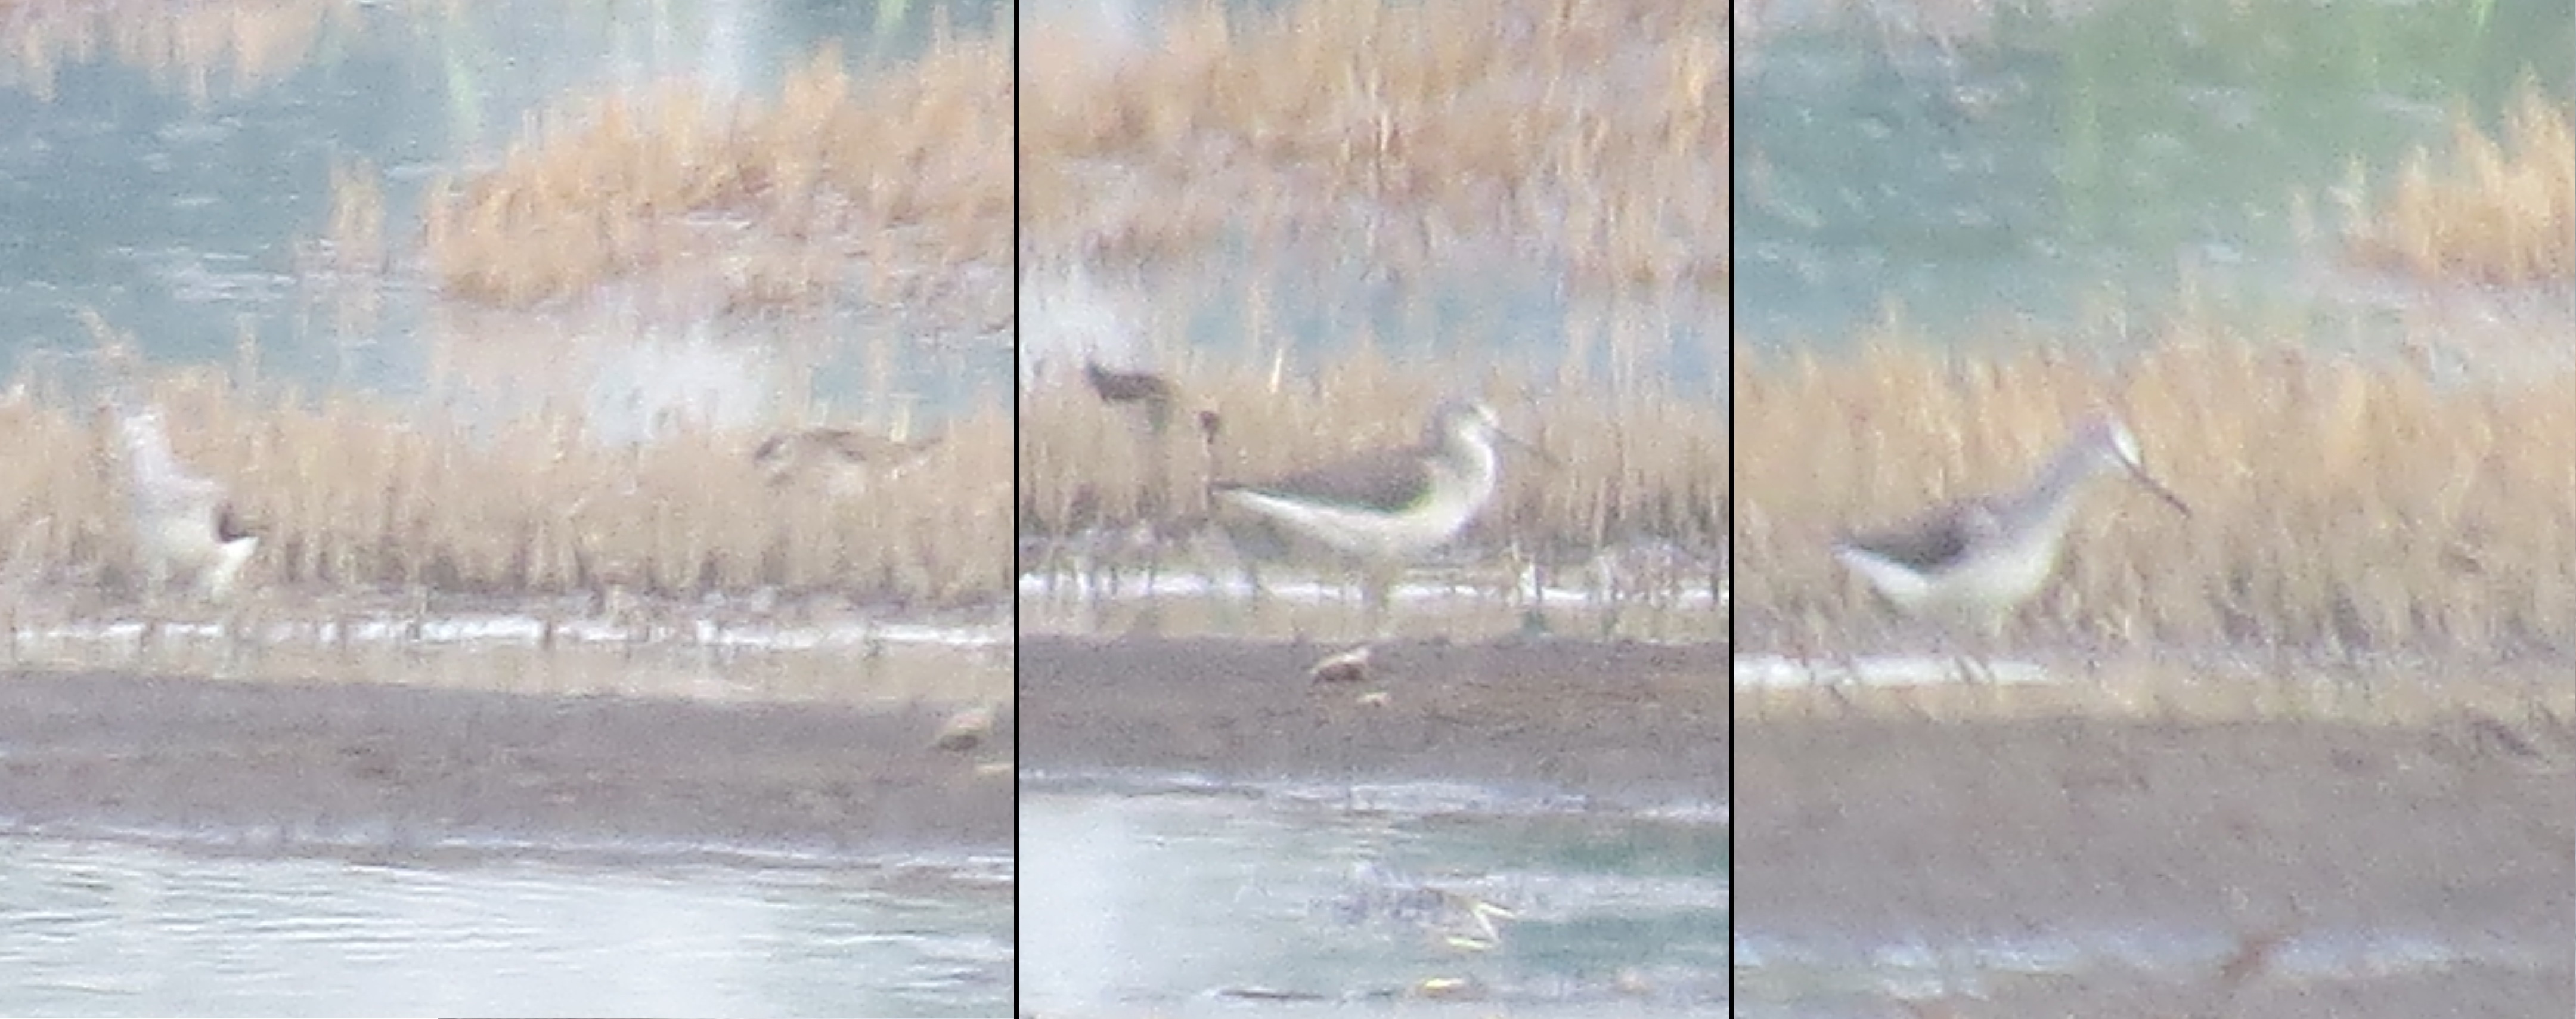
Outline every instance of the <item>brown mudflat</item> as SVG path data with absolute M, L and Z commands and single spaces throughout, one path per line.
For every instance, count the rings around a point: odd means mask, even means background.
M 1010 759 L 1008 717 L 980 747 L 964 754 L 931 745 L 948 712 L 927 707 L 888 712 L 832 705 L 748 705 L 606 697 L 551 697 L 367 683 L 296 685 L 96 672 L 69 674 L 0 674 L 0 799 L 13 826 L 166 828 L 330 845 L 399 839 L 389 850 L 453 839 L 500 838 L 550 843 L 636 842 L 824 852 L 1008 847 L 1013 829 L 1012 781 L 1006 769 L 978 765 Z
M 1042 772 L 1117 768 L 1191 772 L 1227 778 L 1323 781 L 1452 780 L 1639 800 L 1720 800 L 1728 787 L 1728 672 L 1725 647 L 1535 640 L 1462 645 L 1415 641 L 1377 643 L 1359 681 L 1313 682 L 1310 668 L 1349 645 L 1200 639 L 1023 637 L 1019 652 L 1022 766 Z
M 2407 724 L 2315 721 L 2174 722 L 2145 718 L 2062 718 L 1937 722 L 1876 716 L 1747 721 L 1738 734 L 1735 905 L 1748 933 L 1807 938 L 1864 932 L 2003 935 L 2149 927 L 2243 940 L 2251 957 L 2201 973 L 2034 976 L 1998 980 L 1978 999 L 1888 1007 L 1888 1015 L 2319 1016 L 2576 1015 L 2576 725 L 2466 713 Z M 2433 938 L 2480 956 L 2500 946 L 2541 964 L 2402 966 L 2388 973 L 2340 976 L 2280 973 L 2260 950 L 2263 938 L 2340 933 Z

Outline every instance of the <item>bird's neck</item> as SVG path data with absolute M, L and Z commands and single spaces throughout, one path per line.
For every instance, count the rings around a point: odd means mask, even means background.
M 2078 443 L 2059 451 L 2045 466 L 2013 509 L 2012 516 L 2045 520 L 2051 531 L 2060 528 L 2073 511 L 2078 497 L 2085 485 L 2105 470 L 2104 462 L 2090 446 Z
M 1453 430 L 1445 436 L 1443 443 L 1446 458 L 1460 470 L 1473 489 L 1481 490 L 1490 486 L 1498 473 L 1498 454 L 1491 441 L 1480 441 L 1480 437 Z
M 1494 451 L 1494 443 L 1482 435 L 1473 435 L 1469 432 L 1449 432 L 1442 445 L 1448 445 L 1448 455 L 1473 473 L 1494 473 L 1499 457 Z

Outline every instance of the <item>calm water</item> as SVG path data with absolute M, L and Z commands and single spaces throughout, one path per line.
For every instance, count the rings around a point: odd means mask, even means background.
M 1008 861 L 807 862 L 794 866 L 606 865 L 508 860 L 434 866 L 208 855 L 147 844 L 0 836 L 0 1008 L 10 1014 L 95 1015 L 262 1014 L 633 1015 L 1001 1015 L 1009 1010 L 1012 965 L 1010 872 Z
M 1764 42 L 1738 62 L 1737 314 L 1748 338 L 1769 347 L 1801 342 L 1839 346 L 1898 306 L 1911 327 L 1940 342 L 1968 342 L 2000 325 L 2144 331 L 2187 290 L 2228 315 L 2370 321 L 2429 299 L 2415 285 L 2346 269 L 2331 256 L 2356 166 L 2374 182 L 2390 181 L 2416 145 L 2447 152 L 2455 110 L 2494 130 L 2523 79 L 2562 99 L 2576 79 L 2576 19 L 2565 4 L 2232 3 L 2225 0 L 2084 4 L 2068 19 L 2006 5 L 1964 5 L 1952 46 L 1899 26 L 1885 32 L 1792 0 L 1768 5 Z M 2564 324 L 2570 303 L 2561 291 L 2532 311 Z M 2317 236 L 2305 236 L 2296 207 L 2304 198 Z
M 1041 1014 L 1192 1014 L 1260 1008 L 1263 1014 L 1361 1014 L 1443 1008 L 1462 1014 L 1724 1014 L 1727 996 L 1726 839 L 1716 811 L 1702 806 L 1646 811 L 1516 801 L 1486 790 L 1422 786 L 1316 789 L 1226 787 L 1132 779 L 1121 781 L 1047 781 L 1023 786 L 1021 838 L 1030 851 L 1022 902 L 1024 1003 Z
M 835 39 L 858 77 L 916 56 L 944 21 L 956 35 L 1008 26 L 1000 0 L 823 4 L 687 0 L 645 8 L 537 3 L 311 5 L 330 15 L 277 11 L 249 22 L 287 42 L 264 50 L 257 75 L 218 60 L 201 95 L 186 87 L 184 69 L 148 69 L 98 54 L 58 54 L 50 75 L 21 64 L 0 73 L 0 222 L 0 343 L 0 377 L 31 367 L 79 381 L 94 378 L 93 342 L 77 313 L 93 308 L 154 363 L 231 365 L 243 334 L 257 337 L 264 375 L 311 391 L 339 389 L 443 399 L 471 406 L 534 400 L 572 401 L 602 415 L 686 407 L 721 423 L 756 422 L 782 402 L 799 407 L 808 394 L 846 406 L 857 391 L 898 393 L 931 415 L 1009 384 L 1003 336 L 942 334 L 953 326 L 878 309 L 841 307 L 815 323 L 663 312 L 618 291 L 536 315 L 468 313 L 434 304 L 420 262 L 420 195 L 434 180 L 494 164 L 532 116 L 592 97 L 687 77 L 715 94 L 767 100 L 785 69 Z M 328 232 L 333 164 L 361 159 L 380 170 L 393 271 L 380 289 L 364 288 L 375 313 L 348 315 L 349 294 L 327 275 L 300 272 L 299 249 Z

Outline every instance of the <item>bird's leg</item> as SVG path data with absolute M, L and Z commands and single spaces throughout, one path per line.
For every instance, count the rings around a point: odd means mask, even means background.
M 1944 650 L 1949 661 L 1953 678 L 1963 686 L 1973 688 L 1978 682 L 1976 653 L 1971 641 L 1955 633 L 1945 633 L 1943 637 Z
M 1389 607 L 1391 589 L 1399 571 L 1392 563 L 1372 562 L 1366 566 L 1363 595 L 1368 632 L 1378 638 L 1392 637 Z
M 1260 578 L 1258 562 L 1212 523 L 1195 536 L 1193 547 L 1208 583 L 1212 609 L 1222 614 L 1227 626 L 1238 628 L 1257 626 L 1265 610 L 1266 591 Z M 1227 572 L 1237 574 L 1242 586 L 1241 591 L 1221 581 Z
M 147 554 L 144 575 L 144 602 L 147 609 L 157 612 L 162 603 L 173 572 L 170 563 L 166 556 Z
M 1973 636 L 1974 685 L 1982 690 L 1990 703 L 1998 696 L 1999 679 L 1994 660 L 2000 646 L 2003 620 L 1997 617 L 1976 631 Z
M 1936 627 L 1936 636 L 1941 658 L 1945 659 L 1950 680 L 1972 690 L 1984 681 L 1985 673 L 1983 667 L 1984 648 L 1977 636 L 1984 631 L 1972 627 L 1953 624 Z
M 1270 594 L 1261 576 L 1259 565 L 1248 556 L 1241 561 L 1242 576 L 1249 588 L 1248 601 L 1254 616 L 1258 617 L 1266 607 Z

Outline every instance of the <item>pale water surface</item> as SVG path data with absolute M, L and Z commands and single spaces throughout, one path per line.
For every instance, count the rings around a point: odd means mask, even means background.
M 2525 81 L 2564 104 L 2576 85 L 2576 19 L 2564 4 L 2105 2 L 2037 9 L 1995 4 L 1846 5 L 1793 0 L 1764 6 L 1762 39 L 1737 61 L 1737 311 L 1747 339 L 1767 348 L 1841 349 L 1896 308 L 1919 339 L 1971 346 L 2013 334 L 2078 335 L 2112 345 L 2151 332 L 2159 316 L 2193 304 L 2231 321 L 2315 323 L 2341 343 L 2387 334 L 2401 313 L 2435 314 L 2461 328 L 2565 323 L 2576 306 L 2563 286 L 2529 296 L 2420 284 L 2354 268 L 2339 257 L 2341 231 L 2357 217 L 2356 171 L 2383 195 L 2417 146 L 2448 153 L 2456 112 L 2494 134 Z
M 239 339 L 256 338 L 263 376 L 312 392 L 357 391 L 469 409 L 515 410 L 541 400 L 588 408 L 615 435 L 622 416 L 684 411 L 723 426 L 747 426 L 812 399 L 837 404 L 841 417 L 939 416 L 1008 385 L 1007 338 L 990 329 L 848 302 L 817 320 L 730 315 L 616 287 L 530 314 L 482 314 L 435 300 L 423 266 L 420 195 L 431 182 L 496 165 L 532 119 L 592 98 L 686 80 L 716 99 L 773 100 L 784 73 L 833 41 L 858 80 L 917 56 L 935 37 L 1009 31 L 1003 7 L 987 0 L 812 5 L 751 0 L 686 0 L 643 8 L 542 3 L 281 5 L 244 14 L 245 34 L 265 41 L 257 74 L 233 37 L 194 40 L 207 85 L 189 89 L 190 68 L 144 67 L 108 46 L 53 53 L 45 70 L 1 62 L 0 233 L 16 243 L 0 244 L 0 377 L 30 369 L 79 384 L 98 378 L 83 310 L 134 336 L 137 353 L 153 364 L 233 365 Z M 387 267 L 383 280 L 342 278 L 315 252 L 331 227 L 333 167 L 362 164 L 381 176 Z M 172 19 L 107 8 L 103 27 L 140 36 Z M 901 395 L 905 407 L 850 407 L 860 393 Z
M 1223 784 L 1178 777 L 1065 776 L 1023 783 L 1021 835 L 1030 871 L 1023 898 L 1024 1002 L 1039 1014 L 1402 1014 L 1516 1015 L 1725 1014 L 1728 976 L 1726 843 L 1721 811 L 1711 806 L 1620 807 L 1468 787 L 1413 784 L 1340 788 Z
M 0 1013 L 55 1015 L 313 1014 L 566 1015 L 1000 1015 L 1008 1012 L 1012 985 L 1010 868 L 1007 860 L 779 860 L 772 865 L 490 859 L 443 863 L 215 854 L 177 844 L 11 835 L 0 841 Z

